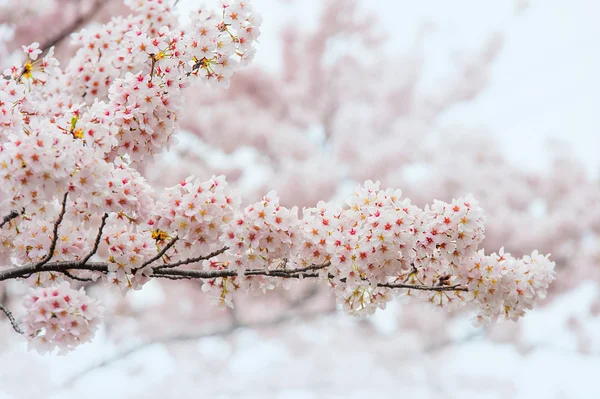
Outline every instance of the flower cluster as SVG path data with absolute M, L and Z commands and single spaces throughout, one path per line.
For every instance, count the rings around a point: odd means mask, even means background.
M 254 54 L 253 45 L 260 33 L 260 19 L 246 2 L 235 2 L 223 3 L 220 12 L 202 9 L 193 15 L 192 22 L 186 33 L 174 28 L 177 20 L 166 1 L 158 0 L 143 2 L 127 2 L 136 13 L 124 19 L 116 19 L 104 26 L 82 32 L 75 40 L 81 47 L 67 69 L 67 74 L 76 78 L 68 82 L 74 93 L 81 96 L 89 103 L 96 99 L 107 99 L 118 144 L 114 148 L 113 156 L 127 154 L 133 162 L 142 162 L 144 158 L 161 152 L 171 144 L 171 136 L 176 131 L 181 107 L 181 90 L 189 85 L 193 76 L 215 85 L 227 87 L 232 74 L 239 66 L 247 64 Z
M 80 154 L 78 150 L 85 152 L 84 148 L 76 148 L 71 139 L 58 130 L 56 126 L 45 120 L 33 119 L 28 123 L 26 134 L 9 135 L 0 148 L 0 189 L 11 196 L 16 206 L 22 207 L 50 200 L 60 191 L 57 186 L 68 179 L 75 171 Z
M 181 182 L 176 186 L 165 190 L 163 201 L 157 203 L 153 217 L 147 223 L 158 240 L 163 242 L 166 238 L 167 232 L 171 232 L 177 236 L 183 244 L 181 250 L 187 254 L 207 252 L 214 250 L 217 240 L 222 233 L 224 225 L 232 220 L 235 208 L 239 205 L 237 200 L 226 191 L 227 183 L 222 175 L 203 182 L 191 177 Z
M 104 194 L 101 202 L 100 209 L 117 212 L 125 215 L 130 219 L 135 220 L 148 218 L 153 207 L 154 201 L 151 196 L 151 189 L 139 172 L 123 162 L 122 160 L 116 159 L 114 163 L 110 163 L 111 169 L 106 177 L 102 190 L 97 190 Z
M 352 313 L 373 312 L 378 308 L 384 308 L 391 298 L 393 288 L 406 288 L 404 295 L 417 297 L 449 310 L 470 304 L 482 309 L 488 321 L 503 316 L 514 319 L 514 315 L 522 316 L 532 303 L 525 305 L 523 299 L 509 301 L 515 295 L 520 298 L 519 287 L 498 293 L 494 284 L 472 286 L 472 277 L 465 277 L 463 268 L 483 253 L 476 250 L 484 237 L 484 215 L 476 201 L 470 196 L 447 203 L 440 201 L 421 209 L 411 204 L 410 199 L 402 198 L 399 190 L 381 190 L 378 183 L 368 181 L 347 199 L 345 208 L 332 203 L 319 202 L 318 207 L 303 209 L 303 217 L 299 218 L 297 208 L 288 209 L 280 205 L 276 192 L 271 192 L 260 201 L 247 207 L 224 227 L 220 240 L 229 250 L 219 257 L 204 261 L 204 270 L 234 269 L 241 278 L 232 277 L 209 279 L 203 288 L 218 296 L 220 302 L 230 305 L 233 290 L 259 288 L 263 290 L 276 286 L 281 280 L 270 276 L 281 277 L 283 273 L 292 273 L 296 270 L 311 270 L 314 276 L 328 282 L 344 308 Z M 505 271 L 513 277 L 532 272 L 536 288 L 541 294 L 553 279 L 553 263 L 546 257 L 541 257 L 532 271 L 532 261 L 525 258 L 505 265 Z M 267 270 L 263 276 L 246 275 L 247 270 Z M 293 277 L 305 277 L 302 272 Z
M 291 257 L 298 222 L 297 209 L 290 210 L 279 205 L 279 199 L 276 192 L 270 192 L 260 201 L 245 208 L 243 212 L 229 222 L 220 238 L 221 242 L 231 250 L 227 253 L 233 257 L 241 272 L 246 268 L 262 268 L 269 269 L 276 268 L 281 264 L 283 259 L 287 259 Z
M 478 251 L 474 256 L 463 263 L 459 270 L 459 280 L 469 288 L 467 295 L 476 305 L 479 312 L 475 321 L 480 324 L 488 324 L 501 316 L 511 320 L 516 321 L 525 314 L 525 310 L 533 308 L 536 298 L 543 299 L 546 295 L 548 286 L 554 278 L 554 263 L 549 260 L 548 255 L 544 256 L 535 251 L 529 256 L 518 259 L 501 249 L 498 254 L 484 255 L 483 251 Z
M 455 284 L 453 268 L 469 257 L 483 238 L 483 219 L 481 210 L 472 198 L 456 200 L 449 204 L 438 201 L 422 210 L 411 204 L 410 199 L 402 198 L 400 190 L 379 190 L 379 183 L 369 181 L 347 200 L 347 209 L 337 209 L 324 203 L 312 210 L 306 210 L 297 258 L 305 265 L 308 258 L 311 263 L 331 262 L 329 273 L 330 282 L 337 292 L 341 302 L 348 310 L 373 312 L 376 307 L 385 307 L 385 303 L 391 299 L 388 291 L 384 289 L 386 285 L 399 282 L 432 286 Z M 440 298 L 440 304 L 445 305 L 447 300 L 459 296 L 460 292 L 424 292 L 419 295 L 431 300 Z M 406 294 L 415 294 L 411 289 Z
M 275 288 L 280 282 L 271 278 L 263 276 L 244 276 L 246 269 L 261 269 L 275 272 L 279 269 L 284 269 L 288 266 L 288 262 L 292 257 L 299 220 L 296 208 L 290 210 L 279 205 L 279 199 L 276 192 L 270 192 L 260 201 L 248 206 L 223 225 L 223 230 L 218 239 L 229 250 L 221 256 L 203 261 L 204 270 L 235 270 L 238 276 L 212 279 L 208 279 L 203 286 L 203 290 L 216 295 L 217 303 L 233 307 L 232 296 L 233 292 L 242 289 L 249 291 L 265 291 Z
M 328 215 L 323 210 L 319 211 L 321 228 L 326 231 L 330 225 L 335 229 L 325 240 L 326 245 L 325 249 L 329 255 L 333 269 L 331 273 L 336 277 L 333 284 L 344 307 L 350 311 L 366 311 L 370 313 L 377 307 L 384 308 L 387 301 L 391 299 L 389 293 L 380 286 L 387 283 L 389 278 L 400 274 L 416 261 L 416 253 L 414 247 L 417 235 L 416 222 L 421 210 L 411 204 L 410 200 L 401 198 L 401 190 L 379 190 L 379 183 L 368 182 L 362 187 L 358 187 L 356 192 L 346 201 L 347 207 L 337 214 Z
M 132 224 L 127 224 L 119 223 L 118 217 L 110 217 L 107 221 L 107 226 L 104 232 L 102 247 L 106 246 L 107 260 L 107 267 L 108 271 L 106 275 L 107 282 L 111 285 L 119 288 L 125 292 L 130 289 L 140 289 L 143 284 L 148 281 L 150 270 L 148 266 L 144 266 L 145 262 L 157 253 L 156 245 L 149 235 L 137 230 Z
M 71 289 L 66 281 L 52 287 L 32 289 L 30 293 L 25 297 L 24 304 L 27 311 L 23 319 L 23 323 L 26 336 L 34 343 L 37 350 L 43 352 L 52 351 L 56 346 L 63 352 L 71 350 L 82 343 L 90 341 L 99 324 L 103 309 L 95 300 L 86 295 L 83 289 L 77 290 Z
M 157 154 L 168 148 L 171 136 L 176 129 L 176 122 L 180 107 L 180 90 L 186 85 L 177 78 L 181 74 L 176 65 L 166 66 L 157 66 L 156 55 L 150 55 L 152 65 L 150 73 L 140 72 L 136 74 L 127 73 L 123 79 L 119 78 L 109 88 L 109 108 L 114 110 L 114 118 L 112 122 L 120 128 L 117 137 L 119 144 L 116 148 L 116 155 L 129 155 L 133 161 L 142 161 L 145 156 Z M 183 42 L 172 37 L 164 37 L 164 44 L 169 50 L 161 50 L 160 55 L 164 51 L 173 51 L 176 55 L 184 52 L 174 46 Z M 171 32 L 165 31 L 164 36 L 168 36 Z M 169 59 L 178 62 L 174 58 Z
M 201 71 L 197 74 L 209 82 L 219 86 L 228 87 L 230 77 L 239 63 L 246 65 L 254 58 L 255 50 L 252 46 L 260 35 L 260 26 L 262 19 L 259 14 L 254 13 L 251 5 L 246 1 L 226 0 L 221 2 L 222 10 L 216 12 L 209 10 L 200 10 L 192 16 L 197 40 L 191 45 L 194 49 L 194 61 L 199 64 Z
M 484 218 L 483 211 L 473 197 L 469 196 L 463 199 L 454 200 L 449 204 L 436 200 L 431 207 L 426 207 L 418 221 L 418 238 L 416 242 L 416 256 L 412 263 L 414 273 L 409 274 L 409 282 L 431 285 L 448 284 L 456 284 L 456 268 L 473 256 L 484 237 Z M 420 293 L 420 295 L 440 306 L 451 307 L 460 303 L 461 292 Z

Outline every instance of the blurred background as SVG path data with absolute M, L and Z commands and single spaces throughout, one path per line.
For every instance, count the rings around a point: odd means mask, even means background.
M 204 178 L 223 173 L 246 201 L 255 201 L 271 189 L 279 191 L 283 205 L 313 206 L 320 200 L 340 200 L 359 182 L 370 179 L 398 188 L 419 205 L 473 193 L 487 213 L 485 252 L 504 250 L 519 256 L 536 249 L 552 255 L 558 273 L 548 298 L 518 324 L 508 322 L 484 329 L 472 328 L 469 314 L 449 314 L 414 303 L 394 302 L 368 319 L 351 317 L 338 310 L 326 288 L 303 284 L 257 297 L 240 297 L 234 310 L 216 308 L 197 282 L 153 281 L 125 298 L 92 285 L 85 288 L 107 306 L 106 323 L 94 341 L 65 356 L 42 356 L 29 351 L 4 318 L 0 320 L 0 399 L 43 398 L 154 398 L 177 397 L 236 398 L 396 398 L 599 398 L 600 388 L 594 379 L 600 367 L 600 157 L 600 120 L 599 3 L 589 0 L 452 1 L 328 0 L 252 0 L 264 18 L 256 61 L 234 77 L 227 91 L 197 85 L 189 89 L 179 145 L 142 172 L 156 186 L 172 185 L 191 174 Z M 129 13 L 119 0 L 0 0 L 0 68 L 19 58 L 20 45 L 38 41 L 44 49 L 54 44 L 62 61 L 73 54 L 68 35 L 86 26 Z M 18 287 L 0 287 L 0 300 L 18 312 Z M 183 21 L 198 4 L 194 0 L 182 0 L 176 5 Z

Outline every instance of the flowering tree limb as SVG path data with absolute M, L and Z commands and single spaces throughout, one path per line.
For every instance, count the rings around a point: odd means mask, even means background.
M 268 192 L 260 201 L 244 206 L 222 175 L 205 181 L 189 177 L 175 186 L 159 190 L 149 185 L 139 171 L 173 142 L 180 118 L 182 99 L 188 86 L 198 81 L 225 88 L 234 72 L 252 61 L 262 19 L 246 1 L 224 1 L 217 11 L 204 8 L 195 13 L 189 26 L 179 29 L 179 22 L 170 5 L 158 0 L 135 3 L 131 2 L 133 14 L 81 32 L 74 38 L 79 50 L 63 68 L 50 51 L 42 57 L 38 42 L 23 48 L 26 60 L 6 71 L 0 85 L 0 191 L 10 222 L 0 235 L 0 282 L 19 278 L 32 287 L 23 302 L 27 312 L 21 321 L 25 335 L 38 350 L 70 350 L 92 337 L 104 310 L 98 301 L 71 287 L 71 280 L 103 282 L 124 292 L 141 289 L 150 278 L 202 279 L 202 289 L 216 297 L 218 303 L 232 307 L 234 292 L 266 291 L 295 280 L 312 280 L 328 286 L 344 309 L 353 314 L 372 313 L 398 295 L 414 297 L 451 311 L 467 305 L 477 313 L 476 320 L 486 324 L 501 317 L 517 320 L 543 296 L 554 277 L 554 263 L 536 251 L 520 259 L 502 251 L 488 255 L 479 247 L 485 236 L 485 214 L 471 195 L 418 208 L 397 189 L 381 189 L 378 182 L 367 181 L 342 203 L 320 202 L 312 208 L 283 207 L 276 192 Z M 23 217 L 13 216 L 12 209 L 25 209 Z
M 175 268 L 175 265 L 189 264 L 196 263 L 200 260 L 208 260 L 218 255 L 213 253 L 205 256 L 201 256 L 180 261 L 172 265 L 168 264 L 153 268 L 152 277 L 163 278 L 176 278 L 209 280 L 221 278 L 236 277 L 249 277 L 256 276 L 275 277 L 283 279 L 312 279 L 319 278 L 319 274 L 313 273 L 306 273 L 306 270 L 318 270 L 325 269 L 328 265 L 312 265 L 306 268 L 294 269 L 248 269 L 241 273 L 234 270 L 196 270 Z M 72 271 L 81 271 L 98 272 L 107 275 L 110 271 L 109 264 L 100 262 L 81 263 L 80 261 L 64 261 L 48 263 L 41 266 L 35 265 L 29 265 L 10 269 L 0 272 L 0 281 L 12 279 L 27 278 L 36 273 L 47 272 L 58 272 L 76 279 L 80 278 L 70 275 Z M 388 288 L 443 292 L 444 291 L 468 291 L 468 287 L 457 284 L 451 285 L 425 285 L 401 283 L 381 283 L 377 286 Z M 224 249 L 216 252 L 223 253 Z M 334 275 L 327 275 L 333 279 Z M 340 282 L 347 282 L 344 278 Z

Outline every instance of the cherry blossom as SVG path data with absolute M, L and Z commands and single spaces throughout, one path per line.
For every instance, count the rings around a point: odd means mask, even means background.
M 90 341 L 99 324 L 99 319 L 102 313 L 102 307 L 94 300 L 85 294 L 83 289 L 77 290 L 71 289 L 67 281 L 57 285 L 45 288 L 35 288 L 24 298 L 24 304 L 27 311 L 26 315 L 23 319 L 23 324 L 25 328 L 25 334 L 38 351 L 52 351 L 56 346 L 63 352 L 71 350 L 82 343 Z

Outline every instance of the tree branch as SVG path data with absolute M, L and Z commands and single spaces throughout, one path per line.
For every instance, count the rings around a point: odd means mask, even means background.
M 0 224 L 0 229 L 3 228 L 4 225 L 8 223 L 12 220 L 16 218 L 22 214 L 24 212 L 20 212 L 13 210 L 7 215 L 2 218 L 2 222 Z
M 19 278 L 24 278 L 29 275 L 39 272 L 52 272 L 50 271 L 64 273 L 70 270 L 81 270 L 94 271 L 104 273 L 108 273 L 108 267 L 106 263 L 100 262 L 90 262 L 83 265 L 78 261 L 66 261 L 64 262 L 51 262 L 46 264 L 41 268 L 39 268 L 35 265 L 28 265 L 12 268 L 6 270 L 0 271 L 0 281 Z
M 315 272 L 330 266 L 330 262 L 296 269 L 286 269 L 287 260 L 280 263 L 285 268 L 275 269 L 249 269 L 242 272 L 237 270 L 226 269 L 218 270 L 199 270 L 178 268 L 178 266 L 187 265 L 214 258 L 230 249 L 225 246 L 211 253 L 175 262 L 153 267 L 152 272 L 153 277 L 164 278 L 175 280 L 182 279 L 208 279 L 249 276 L 259 276 L 300 279 L 307 278 L 318 278 L 320 274 Z M 83 270 L 94 271 L 106 274 L 109 270 L 107 263 L 101 262 L 87 263 L 92 256 L 97 252 L 108 215 L 104 214 L 91 252 L 80 261 L 62 261 L 49 263 L 56 248 L 58 237 L 58 230 L 66 211 L 66 204 L 68 196 L 68 191 L 64 196 L 60 213 L 54 224 L 53 235 L 50 248 L 47 255 L 40 261 L 34 264 L 0 271 L 0 281 L 15 278 L 24 278 L 36 272 L 60 272 L 73 279 L 83 281 L 90 281 L 91 279 L 77 277 L 71 274 L 70 270 Z M 468 291 L 468 288 L 458 285 L 437 285 L 433 286 L 402 283 L 378 283 L 378 287 L 397 289 L 409 289 L 431 291 Z M 162 257 L 179 240 L 176 235 L 163 249 L 132 272 L 136 271 L 149 265 Z M 334 275 L 329 275 L 329 279 L 335 279 Z M 340 281 L 345 282 L 344 277 Z
M 219 270 L 198 270 L 176 268 L 167 270 L 163 269 L 155 270 L 152 276 L 159 277 L 178 277 L 190 279 L 212 279 L 224 277 L 251 276 L 281 277 L 284 278 L 293 278 L 297 279 L 306 277 L 309 278 L 314 278 L 318 277 L 318 274 L 312 273 L 296 273 L 292 270 L 279 270 L 257 269 L 248 269 L 242 273 L 236 270 L 227 269 Z
M 158 254 L 142 264 L 138 269 L 141 269 L 147 266 L 157 260 L 161 258 L 178 240 L 178 236 L 175 236 Z
M 304 268 L 292 269 L 283 269 L 282 271 L 297 273 L 301 273 L 309 271 L 319 270 L 327 267 L 331 265 L 332 264 L 328 261 L 322 264 L 316 264 L 308 266 Z
M 14 317 L 9 309 L 2 304 L 0 304 L 0 310 L 2 310 L 9 320 L 13 328 L 16 332 L 20 334 L 24 334 L 24 332 L 19 326 Z
M 155 272 L 161 270 L 161 269 L 172 268 L 183 265 L 185 265 L 199 262 L 200 261 L 207 260 L 217 256 L 223 253 L 229 249 L 229 248 L 225 246 L 220 249 L 213 252 L 207 255 L 200 256 L 192 258 L 189 258 L 185 260 L 176 262 L 155 267 L 153 269 Z
M 319 273 L 308 273 L 304 270 L 318 270 L 328 267 L 329 263 L 318 265 L 313 265 L 300 269 L 247 269 L 242 273 L 237 270 L 226 269 L 218 270 L 200 270 L 175 268 L 175 266 L 185 264 L 194 263 L 200 260 L 210 259 L 226 251 L 227 247 L 223 247 L 213 253 L 153 268 L 153 277 L 176 280 L 181 279 L 211 279 L 231 277 L 258 276 L 301 279 L 306 278 L 319 278 Z M 40 268 L 35 265 L 29 265 L 0 271 L 0 281 L 17 278 L 22 278 L 36 272 L 59 272 L 64 274 L 71 270 L 84 270 L 108 273 L 108 264 L 101 262 L 95 262 L 83 264 L 77 261 L 62 261 L 49 263 Z M 468 291 L 468 288 L 458 284 L 452 285 L 437 285 L 433 286 L 399 283 L 379 283 L 378 287 L 394 289 L 409 289 L 440 292 L 445 291 Z M 328 275 L 331 279 L 336 278 L 332 275 Z M 340 280 L 345 283 L 345 278 Z
M 468 291 L 468 288 L 460 285 L 460 284 L 451 285 L 449 286 L 445 285 L 441 285 L 431 286 L 410 284 L 400 283 L 383 283 L 378 285 L 379 287 L 392 288 L 399 288 L 419 290 L 436 291 Z
M 94 280 L 94 279 L 87 277 L 79 277 L 74 275 L 68 271 L 61 272 L 71 279 L 82 282 L 93 282 Z

